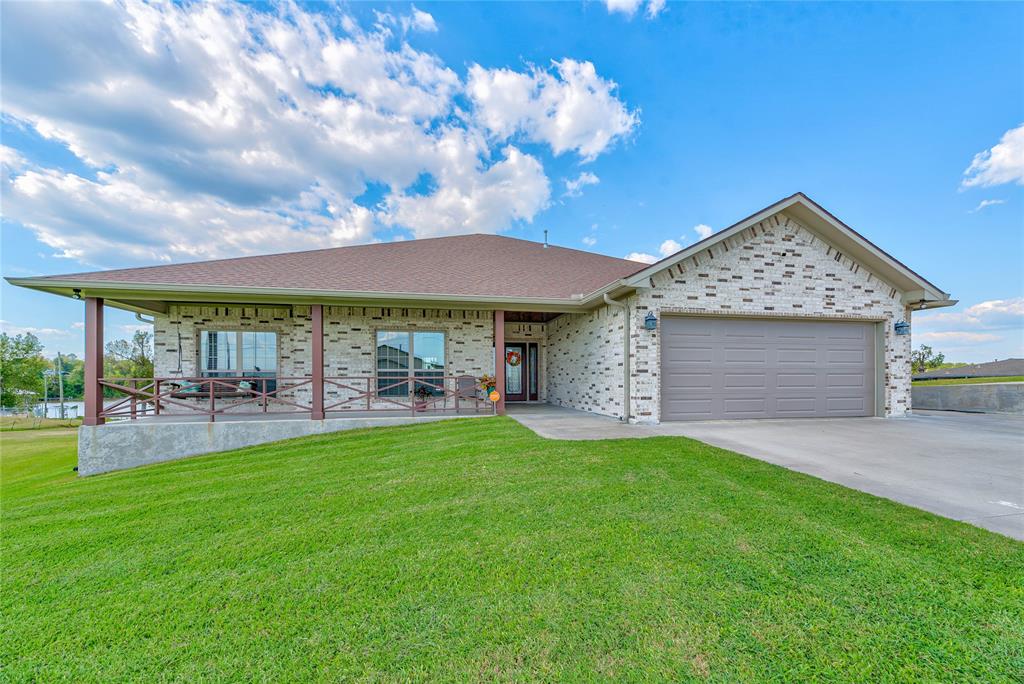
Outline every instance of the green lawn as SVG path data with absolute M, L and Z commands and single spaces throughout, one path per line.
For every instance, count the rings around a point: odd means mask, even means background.
M 593 442 L 547 441 L 506 418 L 484 418 L 313 437 L 80 480 L 73 477 L 74 433 L 58 431 L 2 434 L 2 600 L 0 660 L 3 681 L 64 681 L 543 680 L 681 680 L 1020 681 L 1024 673 L 1024 543 L 689 440 L 674 438 Z
M 1006 376 L 1002 377 L 985 377 L 963 378 L 947 378 L 931 380 L 914 380 L 913 384 L 919 386 L 956 385 L 963 384 L 996 383 L 1009 382 L 1024 382 L 1024 376 Z

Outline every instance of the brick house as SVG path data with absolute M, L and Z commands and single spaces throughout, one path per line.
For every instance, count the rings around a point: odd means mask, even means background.
M 86 300 L 87 425 L 97 426 L 112 418 L 178 421 L 189 415 L 215 421 L 276 412 L 322 420 L 359 414 L 503 412 L 508 402 L 544 402 L 639 422 L 695 419 L 904 415 L 910 408 L 910 336 L 903 333 L 913 310 L 953 305 L 949 296 L 854 231 L 800 192 L 652 265 L 499 236 L 470 235 L 194 263 L 9 280 L 13 284 Z M 104 305 L 135 311 L 155 326 L 155 379 L 118 379 L 102 377 L 102 314 Z M 493 374 L 499 399 L 493 407 L 476 381 Z M 103 388 L 123 396 L 121 402 L 102 401 Z

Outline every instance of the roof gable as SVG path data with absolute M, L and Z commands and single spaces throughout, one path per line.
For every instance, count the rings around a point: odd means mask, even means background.
M 778 214 L 788 215 L 821 239 L 898 289 L 906 303 L 925 307 L 946 306 L 954 303 L 947 294 L 862 236 L 802 193 L 796 193 L 676 253 L 641 270 L 625 279 L 627 284 L 636 287 L 645 285 L 653 275 L 679 263 Z

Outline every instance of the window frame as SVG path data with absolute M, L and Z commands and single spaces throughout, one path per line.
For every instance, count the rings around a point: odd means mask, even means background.
M 281 355 L 280 341 L 282 336 L 278 330 L 260 328 L 252 329 L 216 327 L 217 328 L 199 328 L 198 333 L 198 339 L 196 347 L 197 361 L 197 376 L 204 378 L 276 378 L 279 374 Z M 258 371 L 254 368 L 244 369 L 243 360 L 244 356 L 243 343 L 243 336 L 247 333 L 262 333 L 274 335 L 274 369 L 270 371 L 262 370 Z M 204 342 L 210 333 L 216 333 L 235 334 L 235 348 L 233 352 L 236 369 L 223 371 L 204 369 L 207 360 L 203 352 Z
M 440 334 L 442 338 L 442 347 L 441 368 L 437 370 L 419 369 L 424 378 L 436 377 L 440 379 L 439 383 L 428 385 L 432 388 L 431 396 L 443 396 L 444 379 L 448 369 L 448 330 L 431 328 L 426 329 L 397 326 L 387 326 L 373 329 L 374 374 L 377 379 L 377 388 L 378 396 L 389 398 L 412 397 L 417 387 L 415 361 L 415 334 L 420 333 L 429 333 Z M 380 333 L 403 333 L 409 335 L 408 369 L 380 369 L 380 363 L 378 337 Z M 388 390 L 381 391 L 382 379 L 387 379 L 384 386 L 399 383 Z M 405 380 L 399 380 L 400 374 L 404 371 Z

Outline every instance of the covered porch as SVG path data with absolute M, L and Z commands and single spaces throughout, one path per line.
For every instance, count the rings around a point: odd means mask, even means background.
M 315 303 L 255 304 L 192 302 L 131 302 L 132 308 L 148 312 L 154 327 L 154 376 L 145 378 L 110 377 L 103 374 L 103 312 L 106 304 L 125 308 L 124 301 L 106 302 L 100 297 L 86 296 L 85 303 L 85 426 L 98 426 L 109 422 L 141 424 L 388 417 L 503 415 L 507 401 L 543 402 L 546 398 L 544 325 L 562 312 L 393 306 L 362 306 Z

